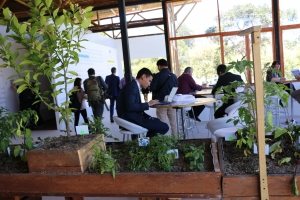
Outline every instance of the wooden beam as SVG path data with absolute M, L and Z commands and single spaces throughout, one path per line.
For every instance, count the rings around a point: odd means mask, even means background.
M 261 26 L 255 26 L 251 27 L 242 31 L 239 31 L 241 32 L 237 35 L 241 36 L 244 36 L 250 34 L 252 34 L 254 32 L 260 32 L 261 30 Z M 253 41 L 252 42 L 253 44 Z
M 17 2 L 23 5 L 24 6 L 28 7 L 29 9 L 29 5 L 25 2 L 21 0 L 14 0 Z
M 0 9 L 3 7 L 7 0 L 2 0 L 1 4 L 0 5 Z
M 256 109 L 256 120 L 257 140 L 258 144 L 259 162 L 260 189 L 260 198 L 263 200 L 268 200 L 269 198 L 268 185 L 266 165 L 265 148 L 265 131 L 264 108 L 264 98 L 263 84 L 261 67 L 260 46 L 261 42 L 261 38 L 260 34 L 261 28 L 260 26 L 255 26 L 241 31 L 239 35 L 243 36 L 251 34 L 252 48 L 252 52 L 254 64 L 254 77 L 255 87 Z

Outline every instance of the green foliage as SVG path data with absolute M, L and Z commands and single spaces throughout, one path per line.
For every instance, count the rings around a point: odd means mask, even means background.
M 137 141 L 128 142 L 129 148 L 130 164 L 129 168 L 133 171 L 151 171 L 151 169 L 156 168 L 160 169 L 164 171 L 172 171 L 172 165 L 174 162 L 175 158 L 174 154 L 168 154 L 167 151 L 171 149 L 175 148 L 177 141 L 174 137 L 168 136 L 156 136 L 151 138 L 149 146 L 143 147 L 139 147 Z
M 230 85 L 221 89 L 226 92 L 222 99 L 225 103 L 229 99 L 237 99 L 241 100 L 242 107 L 238 111 L 238 116 L 228 121 L 232 121 L 235 125 L 239 124 L 243 126 L 243 128 L 237 131 L 237 138 L 236 147 L 244 149 L 244 155 L 247 156 L 252 153 L 253 144 L 256 143 L 257 145 L 256 116 L 255 92 L 248 79 L 245 85 L 245 90 L 243 94 L 239 94 L 235 93 L 234 89 L 241 85 L 235 82 Z M 273 118 L 271 112 L 266 112 L 265 117 L 265 132 L 274 132 L 273 138 L 269 138 L 271 158 L 275 159 L 277 154 L 283 153 L 283 145 L 288 141 L 291 143 L 296 140 L 292 134 L 293 131 L 283 128 L 273 126 Z M 273 82 L 263 82 L 264 86 L 264 102 L 267 107 L 272 107 L 278 106 L 278 99 L 281 99 L 282 105 L 287 105 L 289 96 L 285 91 L 287 88 L 282 84 L 277 84 Z M 253 72 L 253 65 L 252 61 L 240 60 L 242 61 L 231 62 L 229 68 L 241 72 L 245 72 L 249 70 Z M 291 160 L 288 158 L 281 158 L 278 163 L 281 164 L 287 163 Z M 275 101 L 271 99 L 274 96 L 279 97 Z M 267 65 L 265 66 L 268 68 L 270 67 Z
M 13 151 L 13 155 L 16 157 L 20 156 L 23 160 L 25 157 L 25 152 L 33 148 L 33 141 L 31 131 L 28 127 L 30 125 L 34 124 L 38 121 L 38 117 L 35 111 L 31 110 L 26 110 L 15 113 L 11 113 L 7 112 L 4 108 L 0 107 L 0 152 L 4 153 L 6 152 L 8 147 L 12 144 L 11 141 L 12 138 L 20 138 L 23 143 L 19 145 L 14 146 Z
M 185 159 L 187 160 L 189 165 L 189 169 L 195 171 L 199 171 L 204 169 L 204 156 L 205 146 L 203 145 L 196 147 L 193 145 L 186 145 L 183 149 Z
M 0 57 L 5 62 L 2 66 L 14 68 L 20 77 L 15 83 L 19 85 L 17 92 L 20 93 L 27 88 L 31 89 L 35 94 L 48 108 L 61 113 L 60 121 L 64 121 L 68 136 L 70 132 L 69 122 L 70 123 L 71 110 L 69 107 L 69 97 L 72 91 L 68 93 L 67 85 L 73 82 L 73 76 L 78 74 L 69 70 L 69 66 L 79 62 L 79 58 L 78 53 L 82 50 L 81 42 L 85 41 L 82 37 L 90 23 L 92 15 L 92 8 L 88 7 L 83 9 L 73 4 L 69 4 L 69 9 L 63 9 L 59 12 L 52 0 L 33 0 L 28 3 L 30 10 L 30 14 L 31 18 L 25 22 L 19 22 L 15 15 L 7 8 L 3 8 L 3 17 L 0 22 L 6 25 L 10 31 L 6 37 L 0 35 Z M 50 98 L 49 93 L 41 92 L 39 79 L 45 76 L 52 84 Z M 64 99 L 66 101 L 59 105 L 55 100 L 59 94 L 65 94 Z M 22 47 L 14 50 L 11 49 L 11 45 L 8 38 L 18 45 Z M 16 62 L 18 60 L 21 62 Z
M 116 159 L 114 159 L 112 155 L 111 148 L 109 151 L 103 150 L 96 146 L 94 148 L 94 152 L 92 162 L 90 167 L 94 170 L 101 174 L 107 173 L 111 173 L 113 177 L 114 178 L 115 178 L 118 167 L 119 167 L 117 163 Z
M 93 120 L 89 120 L 89 125 L 90 133 L 93 134 L 104 134 L 105 136 L 109 133 L 106 132 L 110 130 L 106 127 L 104 125 L 101 118 L 97 117 L 94 117 Z

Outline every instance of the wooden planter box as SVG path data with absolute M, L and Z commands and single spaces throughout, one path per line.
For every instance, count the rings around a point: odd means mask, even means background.
M 243 199 L 248 200 L 260 199 L 259 175 L 247 175 L 225 176 L 223 173 L 222 182 L 222 193 L 223 199 L 233 200 L 236 199 Z M 268 188 L 270 199 L 276 199 L 280 200 L 291 199 L 300 199 L 300 197 L 294 196 L 292 193 L 292 184 L 293 176 L 290 174 L 276 174 L 272 175 L 268 175 Z M 218 146 L 218 151 L 221 171 L 223 172 L 224 167 L 223 162 L 223 155 L 220 149 L 220 145 Z M 297 176 L 298 183 L 298 187 L 300 190 L 300 176 Z M 221 141 L 219 139 L 219 144 Z
M 41 150 L 37 149 L 29 151 L 27 154 L 29 172 L 84 172 L 89 165 L 92 158 L 93 151 L 92 147 L 96 144 L 105 150 L 105 140 L 103 134 L 98 134 L 95 138 L 85 145 L 77 149 L 73 150 Z
M 215 172 L 169 172 L 157 173 L 153 172 L 149 173 L 118 173 L 114 180 L 110 174 L 101 175 L 97 174 L 73 173 L 64 174 L 52 173 L 7 174 L 0 174 L 0 194 L 4 195 L 25 196 L 48 196 L 85 197 L 99 196 L 107 197 L 105 196 L 150 197 L 189 197 L 212 198 L 221 198 L 221 175 L 217 156 L 216 147 L 212 144 L 212 153 L 214 161 Z
M 222 181 L 223 197 L 225 199 L 259 199 L 260 194 L 259 183 L 259 176 L 248 176 L 224 176 Z M 290 175 L 268 175 L 268 187 L 269 191 L 270 199 L 276 199 L 280 200 L 291 199 L 300 199 L 300 197 L 294 196 L 291 191 L 292 185 L 292 181 L 293 177 Z M 298 182 L 298 188 L 300 188 L 300 176 L 297 176 Z

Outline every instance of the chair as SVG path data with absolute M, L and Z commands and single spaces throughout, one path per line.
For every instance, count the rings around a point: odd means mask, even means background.
M 120 133 L 123 134 L 123 143 L 125 140 L 125 136 L 127 136 L 127 140 L 129 140 L 131 135 L 138 135 L 140 138 L 140 135 L 146 135 L 148 131 L 149 130 L 145 128 L 133 123 L 121 118 L 117 116 L 112 117 L 114 118 L 115 123 L 120 126 Z

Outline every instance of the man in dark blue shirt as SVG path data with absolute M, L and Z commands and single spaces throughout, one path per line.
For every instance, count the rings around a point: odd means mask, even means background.
M 177 78 L 175 74 L 171 73 L 171 72 L 168 67 L 168 63 L 165 59 L 161 59 L 157 61 L 157 65 L 159 72 L 154 77 L 152 83 L 151 81 L 150 89 L 152 92 L 152 99 L 157 99 L 160 101 L 164 101 L 166 95 L 169 95 L 173 87 L 177 87 L 178 85 Z M 169 123 L 171 128 L 172 134 L 177 134 L 176 117 L 176 113 L 175 109 L 171 108 L 158 108 L 160 107 L 156 108 L 156 114 L 159 119 L 164 122 L 168 124 L 169 121 Z

